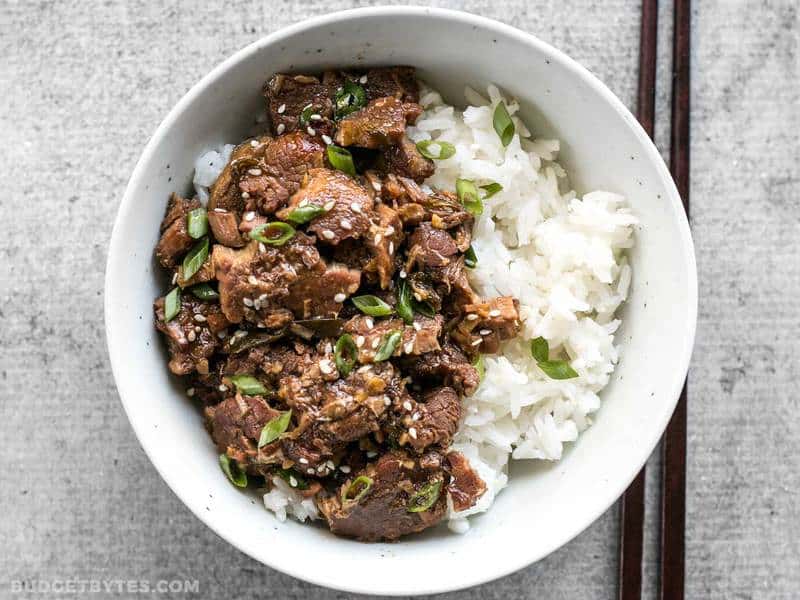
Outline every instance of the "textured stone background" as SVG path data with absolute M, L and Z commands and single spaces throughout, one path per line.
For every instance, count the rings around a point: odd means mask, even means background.
M 260 36 L 301 19 L 362 3 L 318 0 L 129 3 L 68 1 L 56 3 L 0 0 L 0 215 L 0 448 L 0 598 L 8 597 L 12 579 L 199 579 L 203 598 L 342 598 L 348 596 L 309 585 L 261 566 L 220 540 L 185 509 L 149 465 L 122 412 L 107 362 L 102 321 L 103 268 L 112 221 L 127 179 L 143 146 L 167 111 L 193 83 L 230 53 Z M 694 6 L 691 193 L 701 292 L 698 336 L 691 376 L 689 445 L 687 598 L 798 598 L 800 586 L 800 504 L 796 498 L 800 481 L 798 295 L 800 291 L 800 145 L 800 75 L 798 6 L 795 1 L 696 0 Z M 639 15 L 638 0 L 578 1 L 473 0 L 436 3 L 498 18 L 552 42 L 595 72 L 630 106 L 635 94 Z M 612 598 L 616 587 L 617 511 L 614 507 L 581 536 L 540 563 L 499 581 L 450 598 Z M 662 2 L 658 138 L 663 143 L 669 85 L 670 8 Z M 646 596 L 653 597 L 657 566 L 652 557 L 657 534 L 649 528 Z M 655 469 L 650 470 L 650 490 L 657 484 Z M 655 506 L 650 498 L 648 514 L 652 525 Z

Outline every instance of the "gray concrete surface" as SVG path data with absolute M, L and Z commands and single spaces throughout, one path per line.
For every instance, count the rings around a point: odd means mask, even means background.
M 167 111 L 195 81 L 230 53 L 262 35 L 311 15 L 363 4 L 344 0 L 115 3 L 111 2 L 0 2 L 0 275 L 0 598 L 28 596 L 12 592 L 14 580 L 199 580 L 200 592 L 182 597 L 333 599 L 347 596 L 300 582 L 259 565 L 220 540 L 186 510 L 156 474 L 139 446 L 120 407 L 106 357 L 102 318 L 103 269 L 111 225 L 122 192 L 143 145 Z M 698 255 L 701 301 L 697 344 L 690 378 L 687 591 L 688 598 L 797 598 L 800 590 L 800 511 L 797 494 L 800 481 L 798 295 L 800 291 L 800 145 L 800 75 L 798 6 L 795 1 L 696 0 L 694 6 L 692 125 L 692 220 Z M 553 42 L 599 75 L 629 106 L 634 102 L 639 13 L 637 0 L 579 1 L 470 0 L 437 3 L 498 18 Z M 617 508 L 613 508 L 578 538 L 535 566 L 451 598 L 612 598 L 616 588 Z M 658 139 L 664 147 L 669 89 L 669 39 L 661 36 Z M 655 501 L 650 495 L 646 597 L 655 597 Z M 670 8 L 663 3 L 662 35 L 669 32 Z M 656 469 L 650 469 L 650 490 L 657 486 Z M 127 592 L 94 596 L 134 596 Z

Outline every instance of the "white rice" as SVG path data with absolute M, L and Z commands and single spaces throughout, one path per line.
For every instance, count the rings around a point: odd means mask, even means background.
M 487 510 L 507 481 L 508 459 L 560 460 L 565 442 L 573 442 L 591 423 L 591 415 L 601 406 L 598 394 L 607 383 L 619 357 L 613 336 L 620 323 L 613 315 L 627 295 L 632 273 L 623 252 L 633 245 L 633 227 L 637 222 L 620 195 L 598 190 L 578 198 L 568 187 L 565 170 L 556 162 L 559 140 L 534 139 L 516 115 L 518 103 L 505 100 L 517 131 L 505 149 L 492 125 L 493 109 L 503 98 L 496 87 L 488 86 L 488 99 L 468 87 L 464 95 L 470 106 L 463 112 L 445 104 L 437 92 L 424 88 L 420 102 L 426 111 L 407 133 L 416 142 L 426 139 L 446 141 L 456 146 L 455 156 L 437 162 L 436 174 L 426 181 L 426 188 L 455 189 L 456 178 L 473 179 L 478 185 L 499 182 L 504 189 L 485 201 L 484 213 L 476 220 L 472 238 L 479 265 L 468 273 L 475 290 L 485 298 L 508 294 L 519 299 L 523 328 L 520 337 L 505 344 L 500 355 L 485 357 L 486 377 L 477 392 L 464 400 L 464 416 L 453 446 L 464 454 L 487 485 L 487 491 L 473 508 L 457 514 L 449 501 L 449 527 L 460 534 L 470 529 L 466 517 Z M 302 521 L 319 517 L 315 506 L 276 476 L 273 489 L 264 496 L 264 505 L 283 521 L 288 514 Z M 553 381 L 540 371 L 530 353 L 530 340 L 540 336 L 548 340 L 552 357 L 566 356 L 579 378 Z M 194 181 L 200 201 L 207 201 L 208 189 L 224 167 L 234 146 L 229 145 L 204 154 L 197 160 Z

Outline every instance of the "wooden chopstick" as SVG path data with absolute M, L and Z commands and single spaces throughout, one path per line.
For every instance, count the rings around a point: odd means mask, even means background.
M 645 468 L 644 466 L 624 494 L 621 502 L 619 556 L 619 600 L 641 600 L 642 577 L 644 513 L 645 483 Z M 654 132 L 656 71 L 657 60 L 658 0 L 643 0 L 642 4 L 637 102 L 637 117 L 644 130 L 652 139 Z
M 685 585 L 685 514 L 687 407 L 686 383 L 684 385 L 678 404 L 667 428 L 662 448 L 663 455 L 662 468 L 661 558 L 660 599 L 665 600 L 683 600 Z M 673 77 L 672 102 L 670 168 L 688 217 L 689 213 L 690 127 L 690 49 L 691 27 L 691 0 L 674 0 Z

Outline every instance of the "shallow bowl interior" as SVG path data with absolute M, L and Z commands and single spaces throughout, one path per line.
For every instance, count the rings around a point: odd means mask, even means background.
M 108 345 L 119 393 L 138 438 L 162 477 L 193 512 L 225 539 L 260 562 L 314 583 L 357 592 L 404 594 L 442 592 L 491 580 L 540 559 L 572 538 L 601 514 L 619 496 L 651 452 L 671 415 L 689 361 L 696 317 L 696 278 L 691 238 L 676 190 L 660 157 L 628 111 L 597 79 L 557 50 L 511 27 L 463 13 L 421 8 L 387 8 L 338 13 L 296 25 L 254 43 L 218 67 L 187 94 L 162 123 L 143 154 L 126 191 L 113 232 L 106 274 L 106 320 Z M 578 192 L 601 188 L 626 194 L 641 223 L 631 260 L 634 275 L 630 299 L 623 309 L 624 325 L 618 334 L 622 357 L 593 425 L 557 464 L 515 464 L 509 487 L 501 493 L 491 511 L 473 521 L 472 530 L 461 536 L 439 529 L 392 544 L 364 544 L 336 538 L 322 528 L 275 520 L 255 497 L 229 485 L 217 466 L 217 454 L 203 427 L 199 413 L 167 373 L 164 350 L 152 325 L 151 304 L 166 285 L 151 258 L 169 192 L 189 192 L 194 159 L 206 148 L 239 141 L 252 128 L 254 115 L 263 107 L 260 92 L 263 82 L 275 71 L 314 71 L 333 66 L 415 64 L 423 78 L 455 104 L 462 104 L 465 84 L 480 88 L 492 81 L 523 102 L 523 113 L 534 133 L 562 140 L 562 160 Z

